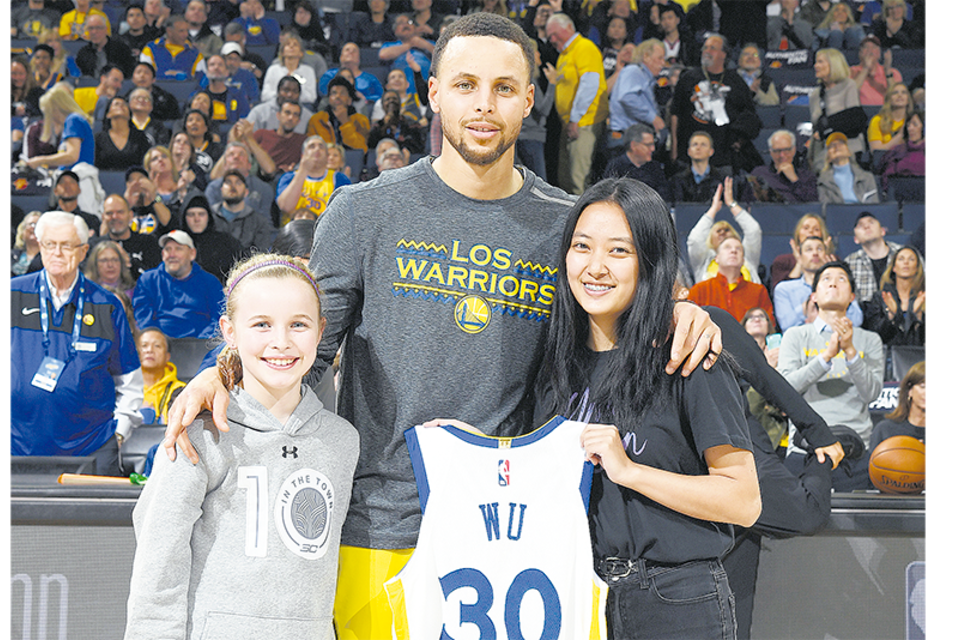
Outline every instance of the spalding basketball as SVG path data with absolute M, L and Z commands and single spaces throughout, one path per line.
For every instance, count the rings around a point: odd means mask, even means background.
M 893 436 L 882 441 L 871 454 L 869 462 L 869 477 L 874 486 L 883 493 L 896 494 L 918 494 L 925 490 L 925 445 L 916 438 L 905 436 Z

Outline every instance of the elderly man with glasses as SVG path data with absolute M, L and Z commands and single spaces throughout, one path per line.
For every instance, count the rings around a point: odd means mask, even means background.
M 796 136 L 785 128 L 772 133 L 767 141 L 771 159 L 769 163 L 755 168 L 748 179 L 753 188 L 756 201 L 762 202 L 793 203 L 814 202 L 818 201 L 817 176 L 802 163 L 796 163 Z
M 79 268 L 87 254 L 89 231 L 81 217 L 53 210 L 41 216 L 34 231 L 39 241 L 43 270 L 11 280 L 12 325 L 11 330 L 11 454 L 17 456 L 94 456 L 98 475 L 119 475 L 119 445 L 142 420 L 138 411 L 143 399 L 143 383 L 136 347 L 123 305 L 116 296 L 85 277 Z

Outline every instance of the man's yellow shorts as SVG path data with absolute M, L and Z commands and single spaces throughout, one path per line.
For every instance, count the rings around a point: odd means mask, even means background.
M 389 640 L 393 637 L 392 628 L 392 614 L 387 594 L 383 587 L 384 582 L 397 575 L 411 557 L 414 549 L 387 550 L 340 546 L 338 581 L 334 609 L 334 619 L 339 640 Z

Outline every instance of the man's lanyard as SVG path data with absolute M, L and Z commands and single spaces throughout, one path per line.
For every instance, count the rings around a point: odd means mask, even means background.
M 66 362 L 70 362 L 76 355 L 76 346 L 79 341 L 83 312 L 83 305 L 85 289 L 85 276 L 79 272 L 77 285 L 79 289 L 79 294 L 76 306 L 76 311 L 72 333 L 72 341 L 70 345 L 68 358 Z M 40 320 L 43 339 L 44 356 L 49 358 L 49 347 L 50 343 L 49 332 L 49 316 L 47 306 L 48 297 L 46 290 L 46 272 L 40 279 L 39 287 L 40 293 Z M 52 306 L 52 297 L 48 298 Z

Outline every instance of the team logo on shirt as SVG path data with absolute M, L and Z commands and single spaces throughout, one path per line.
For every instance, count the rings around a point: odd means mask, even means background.
M 455 320 L 458 327 L 465 332 L 471 334 L 479 333 L 489 325 L 491 317 L 491 311 L 490 306 L 484 298 L 477 296 L 466 296 L 459 301 L 455 307 Z
M 325 475 L 313 469 L 303 469 L 293 473 L 282 483 L 278 497 L 275 503 L 275 526 L 282 540 L 290 551 L 306 559 L 314 560 L 323 557 L 328 549 L 332 524 L 331 520 L 335 503 L 335 496 L 333 484 Z
M 479 243 L 471 244 L 454 238 L 447 242 L 401 239 L 396 244 L 397 273 L 392 285 L 394 295 L 445 304 L 453 303 L 455 307 L 454 319 L 460 329 L 472 335 L 483 331 L 497 315 L 542 323 L 548 319 L 555 292 L 557 268 L 526 259 L 508 248 Z
M 93 315 L 88 313 L 89 314 L 84 314 L 82 321 L 86 326 L 91 326 L 95 323 L 95 319 Z

